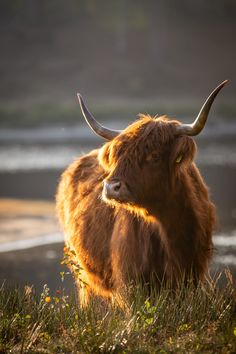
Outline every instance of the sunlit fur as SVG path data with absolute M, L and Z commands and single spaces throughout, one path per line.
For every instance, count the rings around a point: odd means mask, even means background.
M 214 224 L 214 205 L 209 201 L 208 191 L 196 166 L 193 161 L 196 149 L 193 139 L 187 136 L 178 136 L 175 129 L 180 122 L 168 120 L 166 117 L 154 118 L 142 115 L 139 119 L 111 141 L 104 144 L 102 148 L 91 152 L 72 163 L 62 175 L 57 194 L 57 208 L 60 221 L 64 230 L 66 244 L 76 252 L 75 260 L 82 268 L 80 276 L 88 285 L 80 288 L 80 300 L 82 305 L 88 304 L 91 293 L 112 299 L 116 294 L 121 293 L 124 286 L 130 281 L 142 280 L 145 284 L 151 282 L 158 288 L 162 282 L 169 282 L 174 288 L 181 277 L 187 278 L 192 275 L 196 283 L 205 276 L 212 253 L 212 231 Z M 126 184 L 129 198 L 124 204 L 113 200 L 104 200 L 102 193 L 104 180 L 110 181 L 117 178 Z M 154 150 L 159 156 L 154 162 L 150 157 Z

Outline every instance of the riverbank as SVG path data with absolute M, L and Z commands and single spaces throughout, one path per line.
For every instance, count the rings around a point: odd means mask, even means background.
M 65 284 L 62 284 L 60 273 L 69 271 L 65 267 L 60 264 L 63 257 L 63 250 L 64 244 L 63 235 L 58 224 L 55 213 L 55 206 L 54 202 L 10 199 L 0 199 L 0 285 L 4 282 L 9 285 L 14 286 L 24 286 L 33 284 L 38 291 L 42 291 L 44 284 L 48 284 L 53 290 L 66 284 L 66 288 L 72 288 L 73 284 L 69 277 L 66 277 Z

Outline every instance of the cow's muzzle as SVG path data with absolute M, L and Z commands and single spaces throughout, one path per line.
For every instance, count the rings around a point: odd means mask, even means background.
M 119 180 L 115 179 L 116 180 L 110 180 L 104 181 L 103 194 L 103 195 L 105 198 L 106 199 L 113 199 L 121 202 L 126 201 L 127 201 L 128 195 L 128 191 L 126 187 L 125 183 Z

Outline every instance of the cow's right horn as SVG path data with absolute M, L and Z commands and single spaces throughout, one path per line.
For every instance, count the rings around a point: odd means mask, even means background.
M 99 124 L 93 116 L 89 111 L 84 102 L 82 96 L 78 93 L 77 95 L 80 105 L 82 113 L 86 121 L 92 130 L 98 135 L 108 140 L 111 140 L 121 133 L 121 131 L 108 129 Z

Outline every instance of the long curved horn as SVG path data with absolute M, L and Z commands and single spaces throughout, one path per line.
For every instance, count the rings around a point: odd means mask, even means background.
M 111 140 L 119 134 L 120 134 L 121 131 L 117 130 L 111 130 L 106 128 L 99 124 L 93 116 L 89 111 L 84 102 L 82 96 L 78 93 L 77 95 L 80 105 L 82 113 L 86 121 L 92 130 L 98 135 L 108 140 Z
M 197 117 L 193 123 L 191 124 L 181 124 L 181 125 L 177 127 L 177 134 L 180 135 L 186 135 L 193 136 L 197 135 L 201 132 L 205 125 L 208 115 L 208 114 L 213 103 L 215 98 L 221 89 L 225 86 L 228 81 L 229 80 L 224 80 L 220 85 L 216 87 L 212 93 L 209 96 L 203 105 Z

